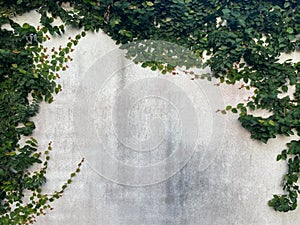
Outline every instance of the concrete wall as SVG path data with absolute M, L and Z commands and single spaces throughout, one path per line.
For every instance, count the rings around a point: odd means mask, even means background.
M 276 155 L 283 149 L 286 139 L 280 138 L 271 141 L 266 145 L 250 139 L 247 131 L 243 129 L 237 121 L 237 116 L 232 114 L 223 115 L 215 112 L 228 104 L 234 104 L 246 99 L 251 94 L 234 87 L 214 85 L 216 81 L 190 80 L 189 76 L 182 73 L 176 76 L 164 75 L 140 67 L 127 60 L 115 44 L 104 33 L 88 34 L 80 43 L 73 55 L 74 60 L 70 65 L 70 69 L 64 73 L 60 81 L 63 86 L 63 90 L 51 105 L 43 104 L 39 116 L 35 119 L 37 127 L 34 135 L 39 141 L 41 148 L 46 148 L 49 141 L 53 141 L 53 150 L 48 173 L 48 182 L 44 189 L 50 192 L 59 188 L 83 157 L 86 159 L 81 171 L 63 197 L 53 204 L 54 209 L 45 216 L 38 219 L 37 225 L 204 225 L 294 225 L 300 222 L 299 209 L 289 213 L 279 213 L 268 207 L 267 202 L 274 193 L 281 193 L 281 180 L 286 168 L 284 162 L 276 162 Z M 66 43 L 64 38 L 57 38 L 47 45 Z M 76 30 L 69 30 L 66 36 L 76 34 Z M 31 16 L 26 15 L 20 21 L 30 20 Z

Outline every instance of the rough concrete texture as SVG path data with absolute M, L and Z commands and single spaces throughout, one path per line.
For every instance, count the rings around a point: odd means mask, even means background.
M 39 141 L 41 149 L 45 148 L 50 140 L 54 142 L 45 190 L 49 192 L 59 189 L 82 158 L 86 159 L 81 171 L 63 197 L 53 204 L 54 210 L 38 219 L 37 225 L 194 225 L 294 225 L 300 223 L 299 209 L 288 213 L 279 213 L 268 207 L 267 202 L 274 193 L 281 193 L 281 178 L 287 167 L 283 162 L 276 162 L 276 155 L 283 149 L 286 139 L 280 138 L 271 141 L 266 145 L 249 138 L 249 133 L 241 127 L 237 120 L 237 116 L 232 114 L 223 115 L 215 111 L 229 104 L 235 104 L 245 100 L 251 94 L 232 86 L 215 86 L 216 81 L 192 80 L 182 72 L 178 76 L 164 75 L 140 67 L 125 59 L 124 55 L 106 35 L 101 32 L 97 34 L 88 34 L 80 43 L 73 55 L 74 61 L 69 65 L 70 69 L 63 74 L 61 80 L 63 90 L 51 105 L 43 104 L 39 114 L 35 120 L 37 128 L 34 135 Z M 65 39 L 57 38 L 48 45 L 65 43 Z M 77 31 L 70 29 L 66 35 L 75 35 Z

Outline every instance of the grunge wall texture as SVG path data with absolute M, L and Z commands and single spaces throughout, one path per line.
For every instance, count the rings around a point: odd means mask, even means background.
M 280 183 L 287 164 L 275 160 L 277 155 L 284 147 L 286 139 L 276 138 L 266 145 L 251 139 L 249 133 L 241 127 L 237 119 L 237 115 L 216 113 L 217 109 L 222 109 L 229 104 L 233 105 L 248 97 L 250 93 L 240 89 L 224 85 L 218 86 L 216 81 L 192 80 L 184 73 L 176 75 L 163 75 L 141 67 L 125 59 L 121 50 L 104 33 L 89 34 L 81 41 L 73 55 L 74 59 L 60 81 L 63 86 L 63 90 L 51 105 L 43 104 L 40 113 L 35 119 L 37 128 L 34 135 L 42 147 L 46 148 L 49 141 L 53 141 L 53 151 L 47 175 L 48 179 L 46 189 L 50 191 L 59 188 L 83 156 L 86 160 L 81 171 L 62 199 L 54 203 L 54 210 L 39 218 L 37 224 L 96 225 L 214 225 L 226 224 L 247 225 L 293 225 L 300 221 L 299 209 L 286 213 L 276 212 L 266 204 L 273 194 L 282 192 Z M 54 38 L 51 44 L 59 45 L 64 42 L 63 38 Z M 65 37 L 75 35 L 77 31 L 69 29 Z M 34 19 L 32 15 L 25 15 L 19 20 L 29 20 Z M 299 55 L 293 55 L 293 59 L 299 59 Z

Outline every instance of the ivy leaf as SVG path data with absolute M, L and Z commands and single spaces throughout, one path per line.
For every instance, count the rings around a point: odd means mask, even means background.
M 154 5 L 154 3 L 150 1 L 146 1 L 147 6 L 151 6 L 150 7 Z
M 293 34 L 294 30 L 292 29 L 294 28 L 288 27 L 286 31 L 288 32 L 286 33 Z
M 227 8 L 226 8 L 222 10 L 222 12 L 225 16 L 226 15 L 230 14 L 231 11 Z
M 281 88 L 283 92 L 287 92 L 288 91 L 288 87 L 286 86 L 282 86 L 282 88 Z
M 227 107 L 226 105 L 226 110 L 229 110 L 233 107 L 229 105 Z
M 26 74 L 27 72 L 27 71 L 21 68 L 18 68 L 19 72 L 23 74 Z

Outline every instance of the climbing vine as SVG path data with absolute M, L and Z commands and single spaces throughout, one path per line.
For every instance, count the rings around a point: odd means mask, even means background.
M 1 11 L 0 26 L 1 26 L 0 35 L 0 116 L 0 206 L 0 225 L 25 224 L 29 224 L 34 222 L 36 217 L 45 213 L 46 209 L 51 209 L 50 202 L 61 197 L 67 186 L 71 183 L 73 178 L 80 170 L 81 162 L 75 172 L 71 174 L 69 179 L 62 186 L 60 190 L 50 194 L 43 193 L 41 189 L 46 180 L 46 171 L 50 157 L 51 142 L 45 151 L 39 151 L 37 140 L 32 137 L 32 133 L 35 128 L 35 123 L 30 119 L 37 114 L 39 109 L 39 104 L 43 101 L 50 103 L 53 101 L 53 93 L 58 93 L 61 89 L 61 85 L 54 82 L 59 76 L 58 72 L 67 68 L 66 64 L 71 58 L 68 53 L 74 50 L 71 48 L 76 44 L 81 35 L 71 38 L 65 47 L 48 49 L 41 44 L 51 38 L 49 32 L 54 30 L 56 33 L 63 32 L 63 26 L 57 27 L 53 27 L 51 31 L 45 26 L 41 26 L 36 28 L 27 23 L 20 25 L 14 22 L 10 11 Z M 40 169 L 34 171 L 30 168 L 36 164 L 41 164 Z M 0 9 L 7 10 L 5 7 Z
M 68 42 L 66 46 L 58 49 L 46 49 L 42 44 L 52 35 L 63 35 L 65 26 L 72 26 L 89 31 L 97 31 L 102 30 L 127 50 L 127 56 L 144 67 L 149 67 L 153 70 L 159 70 L 164 74 L 168 72 L 176 74 L 176 68 L 184 66 L 191 76 L 210 79 L 206 74 L 194 74 L 193 68 L 210 68 L 214 77 L 229 85 L 242 82 L 242 87 L 253 91 L 253 95 L 245 102 L 243 101 L 235 106 L 227 106 L 222 112 L 230 111 L 238 114 L 242 126 L 250 132 L 251 137 L 266 143 L 279 135 L 292 136 L 294 140 L 290 141 L 282 152 L 277 156 L 277 160 L 284 160 L 287 164 L 287 171 L 283 178 L 283 195 L 274 195 L 268 204 L 276 210 L 285 212 L 296 209 L 298 196 L 300 192 L 298 182 L 300 171 L 300 103 L 300 83 L 299 79 L 300 61 L 280 60 L 281 54 L 299 51 L 300 45 L 300 4 L 298 0 L 153 0 L 146 1 L 138 0 L 129 1 L 121 0 L 72 0 L 68 1 L 38 0 L 5 0 L 0 3 L 0 86 L 1 90 L 0 95 L 0 161 L 0 201 L 1 224 L 14 224 L 6 222 L 18 217 L 17 225 L 23 219 L 28 222 L 32 221 L 31 215 L 38 215 L 37 210 L 53 199 L 40 194 L 35 194 L 44 204 L 34 200 L 34 206 L 22 204 L 23 192 L 28 189 L 38 193 L 46 180 L 45 176 L 48 160 L 42 161 L 35 139 L 29 138 L 24 145 L 19 144 L 22 136 L 30 137 L 35 127 L 31 118 L 36 115 L 41 101 L 52 102 L 54 93 L 60 92 L 61 86 L 54 81 L 60 76 L 56 73 L 67 68 L 66 63 L 71 59 L 69 55 L 72 48 L 85 33 L 84 31 Z M 14 17 L 30 11 L 35 9 L 40 15 L 40 27 L 35 27 L 29 24 L 18 24 L 14 22 Z M 181 52 L 163 51 L 168 42 L 189 50 L 191 54 Z M 36 163 L 44 165 L 36 175 L 28 175 L 27 170 Z M 257 116 L 257 112 L 262 110 L 267 111 L 270 116 Z M 60 26 L 54 26 L 53 21 L 58 18 L 64 23 Z M 178 60 L 164 60 L 172 55 Z M 147 60 L 146 54 L 152 54 L 151 61 Z M 14 210 L 13 203 L 18 203 L 17 207 L 18 211 Z M 58 192 L 52 196 L 60 196 L 62 192 Z M 166 44 L 157 45 L 155 41 Z M 207 56 L 208 60 L 202 61 Z

